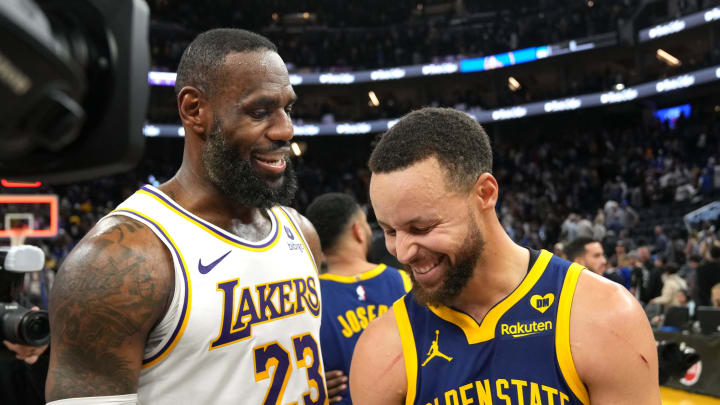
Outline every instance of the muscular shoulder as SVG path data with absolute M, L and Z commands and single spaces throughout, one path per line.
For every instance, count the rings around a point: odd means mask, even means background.
M 579 376 L 588 388 L 592 403 L 659 403 L 657 357 L 655 341 L 647 318 L 638 301 L 621 285 L 603 278 L 588 271 L 583 271 L 580 275 L 574 296 L 570 321 L 570 340 L 572 356 Z
M 350 379 L 351 395 L 354 405 L 392 405 L 404 403 L 405 396 L 407 391 L 407 380 L 401 341 L 394 313 L 392 308 L 376 320 L 370 323 L 359 339 L 355 347 L 350 372 Z
M 319 269 L 321 264 L 324 260 L 324 255 L 322 251 L 320 240 L 316 230 L 311 222 L 305 217 L 298 212 L 298 211 L 291 207 L 282 206 L 283 209 L 288 212 L 292 220 L 298 225 L 306 240 L 312 253 L 318 269 Z
M 113 216 L 100 221 L 75 247 L 64 262 L 59 272 L 53 293 L 57 295 L 56 299 L 62 298 L 63 289 L 70 286 L 73 297 L 79 293 L 110 293 L 104 290 L 131 283 L 139 285 L 148 284 L 145 288 L 132 289 L 128 291 L 112 291 L 117 294 L 138 294 L 149 298 L 165 294 L 166 288 L 161 292 L 155 290 L 159 287 L 168 287 L 172 285 L 172 260 L 166 247 L 148 227 L 130 218 L 122 216 Z M 96 283 L 102 279 L 103 283 Z
M 145 226 L 129 218 L 118 216 L 104 219 L 86 235 L 70 254 L 57 274 L 50 297 L 51 342 L 52 346 L 50 372 L 48 378 L 48 399 L 131 393 L 136 389 L 144 345 L 147 334 L 164 312 L 173 292 L 173 263 L 168 251 L 159 239 Z M 78 378 L 83 379 L 83 384 L 77 385 Z

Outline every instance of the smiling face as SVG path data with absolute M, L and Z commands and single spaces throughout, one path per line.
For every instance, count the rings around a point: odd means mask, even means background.
M 251 52 L 233 53 L 226 55 L 220 76 L 224 82 L 210 102 L 213 113 L 213 121 L 203 152 L 202 159 L 210 181 L 230 199 L 242 205 L 264 208 L 278 203 L 289 204 L 298 186 L 289 159 L 289 142 L 293 135 L 290 112 L 296 96 L 290 83 L 286 67 L 279 55 L 273 51 L 263 50 Z
M 370 195 L 377 219 L 384 231 L 388 251 L 400 261 L 410 273 L 413 283 L 413 293 L 418 303 L 434 305 L 442 304 L 447 305 L 458 296 L 471 277 L 482 253 L 484 244 L 481 231 L 472 213 L 469 194 L 458 191 L 447 185 L 446 172 L 432 156 L 404 169 L 383 173 L 373 173 L 370 186 Z

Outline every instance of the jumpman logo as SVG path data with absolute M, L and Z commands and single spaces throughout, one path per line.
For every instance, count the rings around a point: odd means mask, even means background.
M 449 362 L 452 362 L 452 357 L 449 357 L 439 351 L 438 346 L 439 334 L 439 330 L 435 330 L 436 338 L 432 343 L 430 348 L 426 355 L 430 356 L 422 363 L 421 367 L 424 367 L 429 361 L 431 359 L 435 357 L 439 357 L 443 358 Z

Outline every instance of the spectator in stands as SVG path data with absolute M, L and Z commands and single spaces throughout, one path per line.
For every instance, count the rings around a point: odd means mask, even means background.
M 577 222 L 577 238 L 594 238 L 594 231 L 593 224 L 585 215 Z M 595 239 L 599 241 L 603 239 Z
M 561 230 L 561 234 L 565 240 L 572 242 L 578 236 L 577 233 L 578 223 L 580 219 L 579 215 L 575 213 L 570 213 L 565 220 L 562 225 Z
M 698 301 L 697 290 L 697 269 L 702 261 L 701 257 L 697 255 L 692 255 L 689 259 L 680 269 L 678 273 L 680 276 L 686 280 L 688 287 L 688 293 L 690 298 L 695 301 Z
M 698 305 L 703 306 L 711 305 L 711 291 L 713 287 L 720 282 L 720 245 L 715 244 L 710 249 L 710 258 L 704 263 L 697 268 L 697 273 Z
M 606 269 L 607 262 L 602 245 L 597 241 L 591 238 L 583 237 L 578 237 L 569 243 L 565 248 L 568 260 L 576 262 L 582 265 L 591 271 L 602 276 Z
M 673 263 L 669 263 L 663 266 L 663 286 L 661 295 L 650 300 L 650 303 L 655 303 L 670 306 L 675 306 L 680 305 L 678 293 L 687 291 L 687 284 L 685 280 L 677 274 L 679 267 Z
M 710 306 L 715 307 L 720 307 L 720 283 L 714 285 L 711 289 L 711 299 Z
M 653 250 L 654 253 L 665 253 L 668 245 L 670 242 L 668 238 L 665 234 L 661 225 L 657 225 L 654 230 L 655 234 L 655 238 Z
M 605 238 L 607 232 L 606 228 L 604 224 L 605 223 L 604 212 L 599 209 L 594 219 L 593 224 L 593 231 L 592 238 L 599 241 L 603 241 Z

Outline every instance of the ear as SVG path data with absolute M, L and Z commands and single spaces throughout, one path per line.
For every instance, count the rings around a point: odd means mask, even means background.
M 209 131 L 212 123 L 212 112 L 205 96 L 199 89 L 191 86 L 186 86 L 181 89 L 177 97 L 177 101 L 179 113 L 183 126 L 186 130 L 190 130 L 204 139 Z
M 352 234 L 354 239 L 362 244 L 365 240 L 365 236 L 366 236 L 363 231 L 360 221 L 357 221 L 357 220 L 353 222 L 352 227 Z
M 489 173 L 483 173 L 477 180 L 472 190 L 472 196 L 477 203 L 479 208 L 483 211 L 490 210 L 494 210 L 498 197 L 498 192 L 499 190 L 497 180 Z

